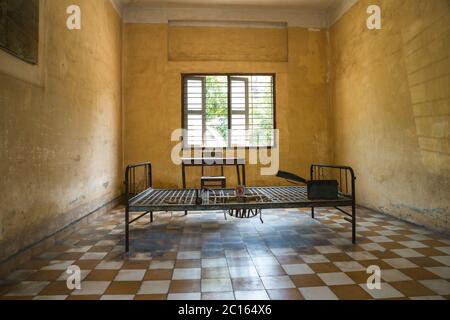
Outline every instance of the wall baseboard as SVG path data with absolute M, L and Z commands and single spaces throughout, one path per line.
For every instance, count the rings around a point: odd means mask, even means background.
M 436 233 L 441 234 L 446 237 L 450 236 L 450 230 L 446 228 L 440 227 L 439 227 L 435 224 L 427 224 L 421 223 L 419 219 L 409 218 L 408 216 L 396 214 L 391 212 L 385 211 L 378 208 L 374 208 L 366 205 L 362 205 L 358 204 L 357 207 L 363 209 L 371 211 L 391 217 L 420 228 L 424 228 L 428 230 Z
M 123 203 L 123 196 L 121 195 L 89 212 L 81 218 L 58 230 L 52 234 L 28 246 L 11 256 L 0 262 L 0 279 L 4 278 L 14 270 L 24 263 L 31 259 L 31 258 L 40 254 L 47 250 L 52 246 L 56 244 L 59 240 L 63 239 L 72 233 L 78 230 L 81 226 L 90 222 L 121 204 Z

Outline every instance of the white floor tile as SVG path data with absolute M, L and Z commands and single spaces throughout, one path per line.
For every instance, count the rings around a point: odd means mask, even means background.
M 413 249 L 409 249 L 395 249 L 391 250 L 391 251 L 400 256 L 404 258 L 422 257 L 425 255 L 420 254 L 420 253 Z
M 419 234 L 414 234 L 410 235 L 407 235 L 407 237 L 413 240 L 418 241 L 426 240 L 430 240 L 431 238 L 425 235 Z
M 182 252 L 178 252 L 177 257 L 178 260 L 185 260 L 200 259 L 201 257 L 201 252 L 199 251 L 180 251 Z
M 366 268 L 359 263 L 355 261 L 341 261 L 337 262 L 334 262 L 334 263 L 341 271 L 346 272 L 362 271 L 366 271 Z
M 304 262 L 309 263 L 322 263 L 331 262 L 323 255 L 300 255 L 301 258 Z
M 101 260 L 108 254 L 105 252 L 88 252 L 84 254 L 83 255 L 80 259 L 81 260 Z
M 418 241 L 400 241 L 399 243 L 404 246 L 412 249 L 419 248 L 424 248 L 428 247 L 428 246 Z
M 399 235 L 399 233 L 395 231 L 391 230 L 382 230 L 380 231 L 376 231 L 376 233 L 382 236 L 392 236 Z
M 96 243 L 96 246 L 115 246 L 118 242 L 118 240 L 101 240 Z
M 146 270 L 136 270 L 130 269 L 132 270 L 120 270 L 118 274 L 116 276 L 114 280 L 115 281 L 142 281 L 146 272 Z
M 202 299 L 205 300 L 228 301 L 235 300 L 234 292 L 230 291 L 232 292 L 218 292 L 202 293 Z
M 272 253 L 276 256 L 291 255 L 297 255 L 297 253 L 294 249 L 290 248 L 271 248 Z
M 413 268 L 417 267 L 417 265 L 408 260 L 404 258 L 394 258 L 390 259 L 384 259 L 382 260 L 396 269 Z
M 346 252 L 346 254 L 353 258 L 355 260 L 360 261 L 373 260 L 377 260 L 378 258 L 369 252 L 365 251 L 357 251 L 355 252 Z
M 152 260 L 152 257 L 151 253 L 135 253 L 130 255 L 129 260 L 134 261 L 147 261 Z M 117 251 L 123 252 L 123 249 L 121 249 Z
M 274 289 L 284 289 L 295 288 L 295 284 L 291 281 L 290 277 L 286 276 L 275 276 L 271 277 L 261 277 L 261 281 L 262 281 L 265 288 L 265 289 L 269 290 Z
M 376 243 L 367 243 L 365 244 L 360 244 L 359 246 L 365 250 L 368 251 L 378 251 L 382 252 L 386 251 L 386 249 L 380 245 Z
M 112 282 L 108 281 L 83 281 L 81 284 L 81 289 L 79 290 L 74 290 L 71 295 L 102 295 L 106 290 L 110 284 Z
M 334 245 L 338 246 L 342 245 L 343 246 L 352 245 L 351 236 L 351 234 L 346 236 L 341 234 L 340 233 L 341 238 L 332 238 L 328 241 Z M 340 225 L 339 225 L 335 227 L 339 229 L 343 227 Z
M 300 293 L 301 293 L 306 300 L 338 300 L 337 296 L 327 287 L 309 287 L 304 288 L 299 288 Z
M 149 294 L 167 294 L 169 291 L 170 284 L 171 280 L 164 280 L 162 281 L 145 281 L 142 283 L 140 288 L 138 292 L 138 295 Z
M 80 273 L 80 280 L 82 281 L 88 276 L 91 271 L 92 270 L 81 270 Z M 62 272 L 62 274 L 58 277 L 57 281 L 66 281 L 70 275 L 66 272 Z
M 444 279 L 450 279 L 450 267 L 445 266 L 443 267 L 430 267 L 424 268 L 427 270 L 431 272 Z
M 34 300 L 38 300 L 53 301 L 59 301 L 64 300 L 69 296 L 65 295 L 55 295 L 51 296 L 36 296 L 32 299 Z
M 153 260 L 150 264 L 149 269 L 173 269 L 175 264 L 175 261 L 171 260 Z
M 373 242 L 378 243 L 382 243 L 393 242 L 393 240 L 385 236 L 373 236 L 369 237 L 366 237 Z
M 378 225 L 372 222 L 359 222 L 356 224 L 361 226 L 368 227 L 374 227 L 378 226 Z
M 257 277 L 259 276 L 257 271 L 255 267 L 253 266 L 247 266 L 245 267 L 229 267 L 230 274 L 231 278 L 242 278 L 253 277 Z
M 437 256 L 433 257 L 430 257 L 433 259 L 447 266 L 450 266 L 450 256 Z
M 199 292 L 197 293 L 172 293 L 168 295 L 168 300 L 201 300 L 201 293 Z
M 235 291 L 235 294 L 236 300 L 269 300 L 269 296 L 267 294 L 265 290 L 256 290 L 252 291 Z
M 306 264 L 290 264 L 288 265 L 282 265 L 282 267 L 288 275 L 295 275 L 310 274 L 314 274 L 315 272 Z
M 450 255 L 450 246 L 445 246 L 447 247 L 438 247 L 434 248 L 448 255 Z
M 439 295 L 450 295 L 450 285 L 449 281 L 442 279 L 438 279 L 434 280 L 423 280 L 419 281 L 421 284 L 427 287 Z
M 334 246 L 315 246 L 314 248 L 322 254 L 338 253 L 342 252 L 342 250 Z
M 176 268 L 178 269 L 174 269 L 173 276 L 172 280 L 186 280 L 197 279 L 201 279 L 201 268 Z
M 366 284 L 360 284 L 361 287 L 370 295 L 375 299 L 379 299 L 400 298 L 405 296 L 400 292 L 387 283 L 383 282 L 381 284 L 381 289 L 369 289 Z
M 387 270 L 381 270 L 381 277 L 385 282 L 389 282 L 406 281 L 411 280 L 411 278 L 407 276 L 400 271 L 395 269 L 389 269 Z
M 84 253 L 88 251 L 93 247 L 91 246 L 73 246 L 73 247 L 67 250 L 66 252 L 71 253 Z
M 222 267 L 226 267 L 227 265 L 227 260 L 224 258 L 214 258 L 210 259 L 202 259 L 201 262 L 202 268 L 209 268 Z
M 230 279 L 202 279 L 201 282 L 201 291 L 204 292 L 222 292 L 233 291 L 232 284 Z
M 353 280 L 344 273 L 321 273 L 317 274 L 327 286 L 342 285 L 350 285 L 355 283 Z
M 253 257 L 252 259 L 254 264 L 257 265 L 279 265 L 279 263 L 277 259 L 275 257 L 271 256 L 263 256 L 259 257 Z
M 248 250 L 225 250 L 225 255 L 227 258 L 242 257 L 248 257 L 249 255 L 247 251 Z
M 95 269 L 110 270 L 120 270 L 124 262 L 122 261 L 101 261 L 95 268 Z
M 411 300 L 447 300 L 444 297 L 440 296 L 420 296 L 416 297 L 410 297 Z
M 103 295 L 101 298 L 101 300 L 116 300 L 121 301 L 128 300 L 132 300 L 134 299 L 134 295 Z

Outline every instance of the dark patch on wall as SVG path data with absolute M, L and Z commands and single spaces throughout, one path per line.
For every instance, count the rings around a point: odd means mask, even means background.
M 0 48 L 9 53 L 29 63 L 34 64 L 38 64 L 38 49 L 39 27 L 39 0 L 0 0 Z
M 74 205 L 74 204 L 83 200 L 86 198 L 83 194 L 82 196 L 80 196 L 73 200 L 68 204 L 73 205 Z

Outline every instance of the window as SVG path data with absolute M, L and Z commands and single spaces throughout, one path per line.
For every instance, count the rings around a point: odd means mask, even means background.
M 38 64 L 39 20 L 39 0 L 17 1 L 19 0 L 0 0 L 0 48 L 16 57 L 25 61 L 31 64 Z
M 185 129 L 183 138 L 185 147 L 211 148 L 242 147 L 272 147 L 274 143 L 275 115 L 275 75 L 183 75 L 183 129 Z

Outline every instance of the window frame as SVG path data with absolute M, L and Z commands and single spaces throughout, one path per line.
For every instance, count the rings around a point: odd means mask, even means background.
M 185 112 L 185 107 L 187 98 L 185 85 L 189 79 L 199 80 L 199 77 L 216 76 L 226 76 L 228 83 L 228 142 L 227 146 L 221 149 L 262 149 L 260 148 L 271 149 L 277 147 L 277 140 L 275 136 L 271 146 L 231 146 L 231 131 L 232 124 L 231 101 L 232 97 L 231 93 L 232 89 L 232 78 L 236 78 L 238 81 L 240 76 L 268 76 L 272 77 L 273 123 L 273 130 L 277 130 L 277 114 L 276 110 L 277 102 L 276 87 L 277 73 L 181 73 L 181 128 L 186 131 L 187 117 L 188 112 Z M 182 149 L 199 149 L 204 150 L 211 149 L 203 145 L 199 146 L 187 145 L 183 134 L 182 141 Z M 203 123 L 202 135 L 206 128 Z M 205 118 L 202 114 L 202 122 L 205 123 Z

